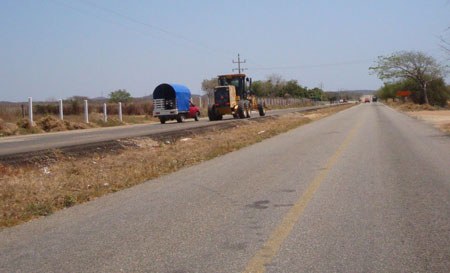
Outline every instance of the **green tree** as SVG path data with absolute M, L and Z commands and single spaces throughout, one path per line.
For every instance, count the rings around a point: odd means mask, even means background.
M 386 100 L 390 98 L 397 98 L 397 91 L 405 91 L 407 90 L 411 92 L 411 96 L 410 97 L 414 103 L 418 103 L 420 104 L 424 103 L 424 95 L 421 86 L 415 81 L 411 79 L 406 79 L 395 82 L 389 83 L 385 83 L 383 87 L 379 89 L 376 95 L 380 98 Z M 443 79 L 439 78 L 431 82 L 428 87 L 429 99 L 430 104 L 435 105 L 444 106 L 447 104 L 447 100 L 450 99 L 450 92 Z
M 275 94 L 274 87 L 271 81 L 267 80 L 265 81 L 257 80 L 259 81 L 254 81 L 252 84 L 252 90 L 257 97 L 266 97 L 273 96 L 274 92 Z
M 260 97 L 265 97 L 266 95 L 264 91 L 264 82 L 260 80 L 252 82 L 252 90 L 255 95 L 255 96 Z
M 288 95 L 294 97 L 300 98 L 303 97 L 307 97 L 307 88 L 305 88 L 298 84 L 299 83 L 295 80 L 291 80 L 286 82 L 282 89 L 282 93 L 284 96 Z
M 268 96 L 277 97 L 281 97 L 284 95 L 282 91 L 286 83 L 286 82 L 282 77 L 281 75 L 276 74 L 272 74 L 268 76 L 267 77 L 266 86 Z
M 428 87 L 432 82 L 445 76 L 448 72 L 448 68 L 437 63 L 437 61 L 432 57 L 425 54 L 426 53 L 411 51 L 399 51 L 401 52 L 396 52 L 389 56 L 379 56 L 377 66 L 368 68 L 378 75 L 381 80 L 400 80 L 411 79 L 419 85 L 423 93 L 424 103 L 429 104 Z
M 123 103 L 127 102 L 131 100 L 131 94 L 124 89 L 120 89 L 115 91 L 114 91 L 109 94 L 109 101 L 114 103 L 123 102 Z
M 377 97 L 384 100 L 393 99 L 394 99 L 397 97 L 396 92 L 399 91 L 405 91 L 400 89 L 402 89 L 402 87 L 400 87 L 399 83 L 384 83 L 384 86 L 377 91 L 376 94 Z
M 308 97 L 314 100 L 322 100 L 324 95 L 324 93 L 322 89 L 318 88 L 308 89 Z

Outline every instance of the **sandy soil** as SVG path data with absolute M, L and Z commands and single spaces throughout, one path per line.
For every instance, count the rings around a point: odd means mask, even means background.
M 417 118 L 424 121 L 432 124 L 438 128 L 445 132 L 450 133 L 450 110 L 441 110 L 437 111 L 421 111 L 407 112 L 408 114 L 409 115 Z

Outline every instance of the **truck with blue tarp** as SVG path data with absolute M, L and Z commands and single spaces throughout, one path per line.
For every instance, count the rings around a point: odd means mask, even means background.
M 191 93 L 189 89 L 185 86 L 177 84 L 171 84 L 163 83 L 156 87 L 153 93 L 153 116 L 160 119 L 161 124 L 163 124 L 168 120 L 176 120 L 180 123 L 186 118 L 194 118 L 197 122 L 200 114 L 199 108 L 191 103 Z

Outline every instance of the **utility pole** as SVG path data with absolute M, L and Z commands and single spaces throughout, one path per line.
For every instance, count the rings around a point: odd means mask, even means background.
M 247 68 L 241 68 L 241 62 L 242 64 L 247 62 L 245 61 L 247 60 L 241 61 L 240 58 L 240 54 L 238 54 L 238 61 L 236 61 L 232 60 L 232 63 L 236 63 L 238 64 L 238 68 L 237 69 L 235 68 L 231 70 L 234 71 L 238 70 L 238 73 L 241 74 L 241 71 L 247 70 Z

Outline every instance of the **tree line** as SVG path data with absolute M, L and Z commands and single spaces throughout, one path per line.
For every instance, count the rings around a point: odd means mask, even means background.
M 261 80 L 253 81 L 251 89 L 254 94 L 258 97 L 274 97 L 297 98 L 306 98 L 314 100 L 328 100 L 327 94 L 320 88 L 314 88 L 310 89 L 305 86 L 300 85 L 297 80 L 285 80 L 282 76 L 275 74 L 267 76 L 266 80 Z M 213 95 L 214 89 L 218 84 L 217 78 L 212 78 L 203 80 L 202 85 L 202 91 L 209 95 Z

